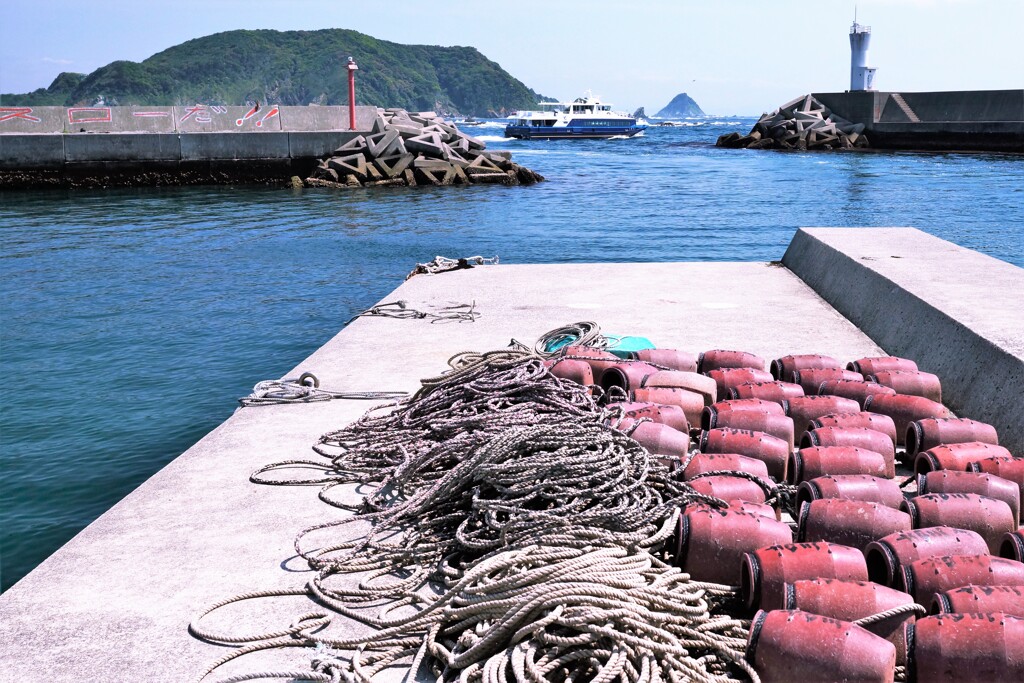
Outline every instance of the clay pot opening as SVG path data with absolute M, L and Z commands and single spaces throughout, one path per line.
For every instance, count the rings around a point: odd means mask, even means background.
M 718 414 L 716 409 L 710 406 L 703 408 L 701 416 L 701 429 L 706 432 L 714 428 L 717 423 Z
M 1000 546 L 999 553 L 999 557 L 1024 562 L 1024 532 L 1018 532 L 1014 533 L 1009 533 L 1005 535 Z
M 760 570 L 759 559 L 754 555 L 750 553 L 746 553 L 743 558 L 743 568 L 741 572 L 741 581 L 740 592 L 747 606 L 752 609 L 756 608 L 760 598 Z
M 801 480 L 803 465 L 802 458 L 798 452 L 793 452 L 788 457 L 787 478 L 787 483 L 794 485 L 798 484 Z
M 601 387 L 606 391 L 610 390 L 613 387 L 618 387 L 624 390 L 628 389 L 629 381 L 625 374 L 617 368 L 608 368 L 602 375 L 600 383 Z
M 890 548 L 883 543 L 871 545 L 866 551 L 865 558 L 869 581 L 889 587 L 894 582 L 894 578 L 897 567 L 896 559 Z
M 914 466 L 915 474 L 920 475 L 925 475 L 932 471 L 941 470 L 942 466 L 935 457 L 927 452 L 920 454 L 914 459 Z
M 802 482 L 798 488 L 796 502 L 797 509 L 801 510 L 804 504 L 808 504 L 812 501 L 822 498 L 821 492 L 818 486 L 812 482 Z
M 921 426 L 918 422 L 913 422 L 908 425 L 905 442 L 907 458 L 914 457 L 918 452 L 919 446 L 923 438 L 923 431 Z

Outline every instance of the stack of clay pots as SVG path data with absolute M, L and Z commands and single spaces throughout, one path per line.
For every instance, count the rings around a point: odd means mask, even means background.
M 845 365 L 824 354 L 785 355 L 769 363 L 751 352 L 712 350 L 696 355 L 665 348 L 623 353 L 571 345 L 547 363 L 553 375 L 594 386 L 612 396 L 610 426 L 629 434 L 705 497 L 686 507 L 666 554 L 695 580 L 737 586 L 745 607 L 735 616 L 752 618 L 746 656 L 763 681 L 826 680 L 919 681 L 1024 681 L 1024 531 L 1020 527 L 1020 503 L 1024 487 L 1024 460 L 1000 446 L 993 426 L 952 415 L 943 404 L 939 377 L 920 370 L 912 360 L 893 357 L 860 358 Z

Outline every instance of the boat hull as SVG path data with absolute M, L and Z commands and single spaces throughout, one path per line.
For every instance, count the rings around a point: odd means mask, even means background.
M 599 129 L 594 127 L 570 126 L 559 127 L 549 126 L 520 126 L 510 125 L 505 128 L 505 137 L 524 139 L 606 139 L 623 136 L 632 137 L 645 130 L 647 126 L 603 126 Z

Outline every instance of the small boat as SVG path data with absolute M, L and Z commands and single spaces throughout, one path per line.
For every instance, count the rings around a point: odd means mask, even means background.
M 461 120 L 457 120 L 455 123 L 460 126 L 479 126 L 485 122 L 477 120 L 475 117 L 469 116 Z
M 636 118 L 624 112 L 612 112 L 610 104 L 605 104 L 588 92 L 583 96 L 571 102 L 541 102 L 537 111 L 519 111 L 511 117 L 511 122 L 505 127 L 505 137 L 528 139 L 605 139 L 622 136 L 631 137 L 646 129 L 646 125 L 638 125 Z

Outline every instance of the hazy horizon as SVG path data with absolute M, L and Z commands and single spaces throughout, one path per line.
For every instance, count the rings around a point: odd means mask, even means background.
M 0 92 L 22 93 L 45 87 L 62 71 L 88 73 L 115 60 L 139 61 L 187 40 L 236 29 L 313 30 L 344 27 L 395 43 L 473 46 L 536 92 L 561 99 L 573 98 L 588 90 L 626 111 L 642 106 L 653 115 L 679 93 L 686 92 L 710 115 L 757 115 L 806 92 L 844 91 L 849 85 L 849 30 L 856 6 L 859 22 L 872 27 L 870 65 L 877 67 L 876 88 L 907 91 L 1023 88 L 1024 54 L 1017 33 L 1024 22 L 1024 1 L 1010 0 L 837 0 L 813 6 L 794 0 L 779 0 L 769 5 L 749 0 L 735 0 L 727 6 L 687 1 L 614 2 L 610 0 L 565 3 L 544 9 L 541 24 L 533 7 L 460 1 L 427 3 L 393 0 L 385 6 L 355 6 L 327 0 L 292 0 L 284 12 L 281 0 L 187 0 L 140 3 L 129 0 L 95 0 L 87 5 L 67 0 L 39 0 L 6 8 L 0 31 Z

